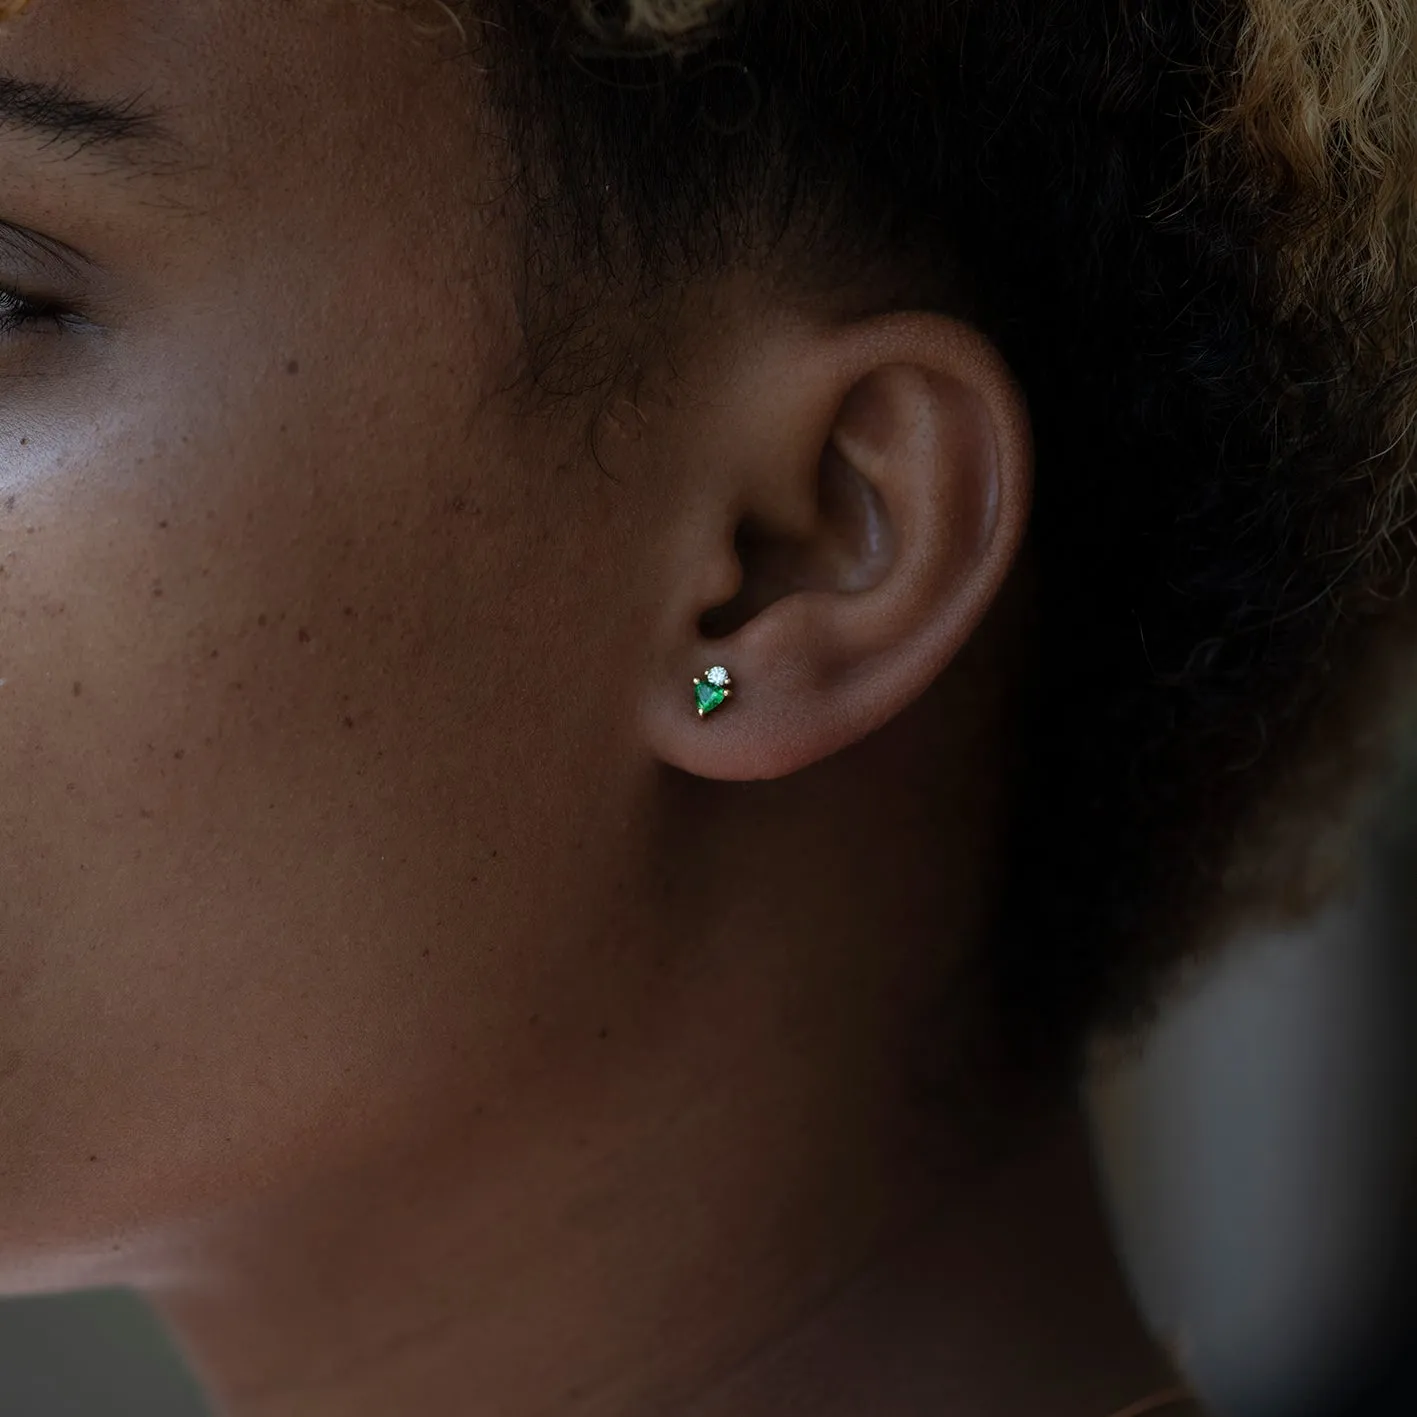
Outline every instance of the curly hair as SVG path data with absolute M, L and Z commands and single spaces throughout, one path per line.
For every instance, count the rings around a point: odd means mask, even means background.
M 1028 396 L 1038 452 L 1032 541 L 1041 578 L 1024 753 L 991 965 L 1012 1034 L 1057 1069 L 1095 1025 L 1128 1026 L 1145 1013 L 1163 971 L 1244 908 L 1303 910 L 1333 883 L 1354 795 L 1371 782 L 1398 705 L 1395 636 L 1408 630 L 1414 511 L 1411 434 L 1417 397 L 1413 239 L 1417 189 L 1417 58 L 1409 0 L 481 0 L 472 8 L 493 95 L 513 139 L 527 260 L 522 316 L 538 386 L 562 392 L 612 384 L 636 366 L 635 343 L 685 283 L 751 261 L 827 292 L 878 271 L 896 278 L 886 302 L 953 309 L 964 272 L 970 311 L 1008 358 Z

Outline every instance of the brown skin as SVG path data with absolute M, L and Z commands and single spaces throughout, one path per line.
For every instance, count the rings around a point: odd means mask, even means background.
M 520 351 L 509 291 L 517 264 L 473 71 L 398 14 L 322 0 L 45 0 L 0 31 L 5 72 L 159 108 L 174 139 L 137 172 L 113 155 L 0 131 L 0 218 L 84 253 L 63 292 L 89 323 L 0 336 L 0 1286 L 8 1294 L 131 1283 L 160 1306 L 223 1406 L 237 1417 L 369 1417 L 380 1413 L 631 1414 L 1020 1412 L 1098 1417 L 1167 1379 L 1121 1294 L 1072 1118 L 1029 1140 L 997 1176 L 944 1115 L 914 1110 L 910 1071 L 960 963 L 979 944 L 996 823 L 997 740 L 1013 635 L 1005 607 L 1027 514 L 1031 466 L 1024 402 L 995 351 L 965 324 L 928 312 L 848 320 L 801 308 L 749 275 L 694 294 L 675 330 L 676 365 L 610 406 L 589 460 L 580 407 L 532 416 L 506 388 Z M 1 242 L 0 285 L 52 294 L 55 270 Z M 689 681 L 719 661 L 735 674 L 736 698 L 700 722 Z M 707 640 L 699 616 L 733 600 L 741 625 Z M 733 533 L 748 518 L 759 549 L 740 566 Z

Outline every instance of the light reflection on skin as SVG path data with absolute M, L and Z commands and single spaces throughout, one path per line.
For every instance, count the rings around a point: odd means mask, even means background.
M 0 0 L 0 23 L 14 19 L 24 14 L 29 7 L 31 0 Z

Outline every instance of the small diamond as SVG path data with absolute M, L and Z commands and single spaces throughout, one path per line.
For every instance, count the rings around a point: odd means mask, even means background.
M 719 688 L 725 687 L 730 681 L 729 672 L 722 666 L 714 666 L 707 670 L 704 677 L 707 682 Z

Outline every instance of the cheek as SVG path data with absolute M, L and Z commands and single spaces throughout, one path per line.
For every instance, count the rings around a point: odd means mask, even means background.
M 597 647 L 583 567 L 565 566 L 511 439 L 485 429 L 451 440 L 438 403 L 301 380 L 280 367 L 241 410 L 213 410 L 206 388 L 165 381 L 170 394 L 114 428 L 35 440 L 0 536 L 0 1053 L 24 1064 L 0 1090 L 0 1151 L 17 1154 L 9 1089 L 22 1086 L 31 1129 L 68 1148 L 76 1131 L 141 1159 L 176 1116 L 193 1166 L 212 1166 L 225 1154 L 208 1129 L 267 1128 L 273 1087 L 289 1107 L 328 1117 L 333 1088 L 362 1098 L 407 1084 L 367 1040 L 438 1036 L 429 1018 L 424 950 L 446 941 L 479 1005 L 512 1012 L 519 982 L 479 944 L 536 929 L 536 892 L 557 852 L 546 824 L 597 763 L 565 721 L 584 709 L 554 692 Z

